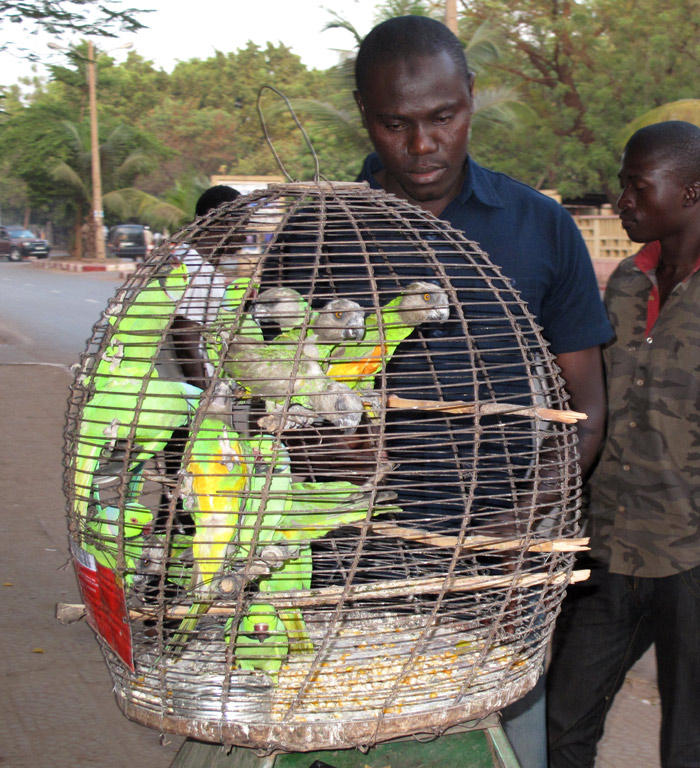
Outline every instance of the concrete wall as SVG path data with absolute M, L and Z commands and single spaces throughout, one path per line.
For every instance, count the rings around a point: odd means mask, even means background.
M 637 252 L 641 246 L 630 241 L 617 216 L 611 215 L 577 215 L 574 219 L 582 233 L 590 254 L 598 280 L 601 291 L 605 289 L 608 279 L 620 260 Z

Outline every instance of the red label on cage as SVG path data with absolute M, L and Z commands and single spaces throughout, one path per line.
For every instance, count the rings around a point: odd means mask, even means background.
M 109 646 L 120 658 L 133 673 L 134 670 L 132 642 L 124 591 L 121 581 L 114 572 L 98 563 L 92 555 L 72 542 L 72 554 L 89 625 Z

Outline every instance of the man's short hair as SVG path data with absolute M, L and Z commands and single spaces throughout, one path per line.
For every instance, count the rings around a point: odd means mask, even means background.
M 700 127 L 690 122 L 673 120 L 648 125 L 636 131 L 628 141 L 624 151 L 631 150 L 648 154 L 660 155 L 664 160 L 668 160 L 680 173 L 687 183 L 694 181 L 700 181 Z
M 411 57 L 436 55 L 444 51 L 451 57 L 468 82 L 470 75 L 464 49 L 459 39 L 442 23 L 428 17 L 409 15 L 390 19 L 374 27 L 361 43 L 355 63 L 355 75 L 357 91 L 363 93 L 367 85 L 370 71 L 378 64 Z
M 241 193 L 234 188 L 226 185 L 215 185 L 204 191 L 199 198 L 196 204 L 195 213 L 196 217 L 202 216 L 225 202 L 233 201 L 239 197 Z

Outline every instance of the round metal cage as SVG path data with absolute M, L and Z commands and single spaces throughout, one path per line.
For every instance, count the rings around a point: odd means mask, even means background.
M 547 642 L 574 562 L 580 498 L 575 425 L 556 365 L 535 321 L 511 284 L 474 242 L 415 206 L 362 184 L 279 184 L 226 204 L 178 232 L 124 282 L 96 325 L 73 382 L 65 439 L 65 487 L 71 548 L 90 622 L 99 637 L 121 709 L 129 718 L 162 731 L 272 752 L 361 746 L 418 733 L 437 734 L 458 723 L 487 716 L 531 689 L 541 671 Z

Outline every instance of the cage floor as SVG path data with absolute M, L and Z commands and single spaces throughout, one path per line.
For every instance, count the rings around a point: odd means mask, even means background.
M 239 671 L 231 661 L 222 626 L 209 625 L 175 663 L 160 658 L 154 650 L 144 651 L 136 660 L 136 673 L 131 675 L 107 650 L 107 658 L 122 708 L 129 717 L 151 727 L 207 740 L 265 749 L 274 744 L 275 748 L 292 751 L 342 746 L 347 743 L 372 743 L 416 732 L 440 730 L 465 720 L 482 717 L 514 700 L 535 683 L 541 666 L 541 649 L 503 636 L 495 640 L 493 631 L 468 631 L 462 623 L 448 622 L 424 633 L 425 619 L 390 614 L 348 615 L 331 626 L 326 615 L 307 618 L 317 653 L 291 655 L 281 667 L 277 680 L 262 671 Z

